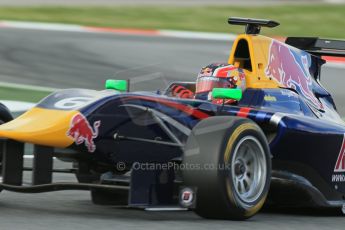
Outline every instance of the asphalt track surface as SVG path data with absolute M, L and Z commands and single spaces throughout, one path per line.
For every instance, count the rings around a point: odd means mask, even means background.
M 61 88 L 80 87 L 102 89 L 104 80 L 110 78 L 131 79 L 133 83 L 132 90 L 153 90 L 162 89 L 170 80 L 194 80 L 196 74 L 202 66 L 215 61 L 226 61 L 231 46 L 230 42 L 137 36 L 129 36 L 110 34 L 99 34 L 8 29 L 0 29 L 0 81 L 4 81 Z M 278 229 L 344 229 L 345 217 L 340 214 L 340 210 L 308 210 L 270 209 L 262 211 L 258 215 L 246 222 L 236 222 L 201 219 L 192 212 L 150 212 L 107 206 L 98 206 L 91 203 L 89 193 L 84 191 L 66 191 L 41 194 L 20 194 L 2 191 L 0 201 L 0 229 L 31 229 L 35 230 L 48 229 L 56 230 L 71 229 L 169 229 Z M 330 68 L 326 67 L 323 72 L 324 85 L 336 94 L 336 101 L 343 115 L 345 114 L 344 68 Z M 73 180 L 73 176 L 63 175 L 55 176 L 55 180 Z

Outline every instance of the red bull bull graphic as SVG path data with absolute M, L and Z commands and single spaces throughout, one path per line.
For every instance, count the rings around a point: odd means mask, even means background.
M 84 143 L 87 148 L 89 152 L 93 152 L 96 150 L 96 146 L 94 142 L 94 139 L 98 137 L 99 132 L 99 128 L 101 123 L 101 121 L 95 121 L 93 124 L 93 128 L 90 124 L 86 118 L 86 117 L 81 114 L 77 114 L 72 118 L 70 128 L 67 132 L 67 136 L 72 138 L 76 144 L 77 145 Z
M 312 90 L 313 84 L 313 79 L 309 71 L 309 68 L 311 64 L 311 58 L 309 54 L 303 51 L 298 51 L 291 48 L 285 44 L 278 41 L 273 40 L 270 47 L 268 60 L 268 64 L 266 70 L 266 75 L 272 77 L 281 84 L 287 88 L 291 88 L 295 90 L 302 96 L 307 100 L 307 102 L 318 109 L 322 109 L 324 107 L 316 97 Z

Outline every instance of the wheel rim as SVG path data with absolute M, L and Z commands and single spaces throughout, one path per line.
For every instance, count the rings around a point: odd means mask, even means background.
M 256 201 L 260 196 L 265 187 L 266 181 L 267 170 L 266 156 L 263 148 L 259 141 L 255 137 L 251 136 L 246 136 L 239 141 L 235 148 L 231 164 L 231 171 L 232 169 L 231 177 L 234 187 L 234 189 L 237 195 L 243 202 L 248 203 L 252 203 Z

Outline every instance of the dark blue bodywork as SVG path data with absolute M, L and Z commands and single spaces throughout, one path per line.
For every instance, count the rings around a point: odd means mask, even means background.
M 201 120 L 213 116 L 237 116 L 253 120 L 260 126 L 266 135 L 270 145 L 273 164 L 273 178 L 283 185 L 292 184 L 309 192 L 311 199 L 319 205 L 326 206 L 338 205 L 343 203 L 345 189 L 344 172 L 336 172 L 335 166 L 343 145 L 345 129 L 345 125 L 337 113 L 332 98 L 326 94 L 318 99 L 323 103 L 325 110 L 316 110 L 305 102 L 295 91 L 288 89 L 248 89 L 244 91 L 242 100 L 236 105 L 217 105 L 207 101 L 172 98 L 166 95 L 145 92 L 127 93 L 121 93 L 109 90 L 102 91 L 80 90 L 63 91 L 52 95 L 41 102 L 37 107 L 51 108 L 55 101 L 70 97 L 89 97 L 80 105 L 70 109 L 79 110 L 88 120 L 91 124 L 98 120 L 102 121 L 99 134 L 95 141 L 97 148 L 96 152 L 92 155 L 96 160 L 112 165 L 122 161 L 130 165 L 136 162 L 162 162 L 181 161 L 183 154 L 183 147 L 193 127 Z M 70 147 L 82 152 L 88 152 L 83 145 L 74 145 Z

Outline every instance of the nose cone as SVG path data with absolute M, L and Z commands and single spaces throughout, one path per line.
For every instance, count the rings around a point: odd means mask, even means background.
M 11 121 L 0 126 L 0 138 L 6 138 L 29 143 L 42 145 L 63 148 L 70 146 L 74 142 L 73 139 L 67 136 L 67 133 L 70 127 L 71 120 L 74 115 L 78 114 L 78 111 L 68 111 L 54 110 L 39 108 L 35 107 L 25 113 L 19 117 Z

